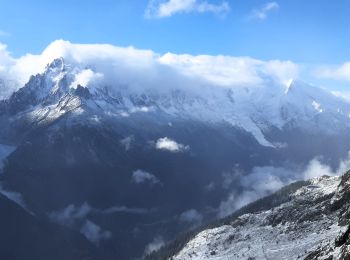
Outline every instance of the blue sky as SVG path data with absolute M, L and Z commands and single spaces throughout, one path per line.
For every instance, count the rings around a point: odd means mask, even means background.
M 19 56 L 25 53 L 40 53 L 52 40 L 63 39 L 80 43 L 109 43 L 122 46 L 132 45 L 138 48 L 151 49 L 160 53 L 168 52 L 199 54 L 222 54 L 236 56 L 250 56 L 263 60 L 272 59 L 291 60 L 298 63 L 337 64 L 345 61 L 349 58 L 350 35 L 346 31 L 350 26 L 350 19 L 348 13 L 350 9 L 350 0 L 282 0 L 276 1 L 279 7 L 269 11 L 265 19 L 253 18 L 254 10 L 260 10 L 270 1 L 246 0 L 234 0 L 226 1 L 229 6 L 230 10 L 223 13 L 204 12 L 176 13 L 169 17 L 157 18 L 145 18 L 145 12 L 149 4 L 148 0 L 66 0 L 54 1 L 32 0 L 2 0 L 0 6 L 0 30 L 4 32 L 0 34 L 0 41 L 8 45 L 8 48 L 14 56 Z M 215 5 L 220 5 L 225 1 L 219 0 L 207 0 L 206 2 Z M 197 0 L 198 4 L 205 1 Z

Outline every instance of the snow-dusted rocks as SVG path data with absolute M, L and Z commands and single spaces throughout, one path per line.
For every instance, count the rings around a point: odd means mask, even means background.
M 348 246 L 349 240 L 347 228 L 349 221 L 341 218 L 348 211 L 347 200 L 333 207 L 344 195 L 344 185 L 349 189 L 348 180 L 350 172 L 341 177 L 320 177 L 311 180 L 309 185 L 300 188 L 290 195 L 291 200 L 269 210 L 256 213 L 243 215 L 234 220 L 230 224 L 202 231 L 191 240 L 185 246 L 174 258 L 179 260 L 190 259 L 346 259 L 350 254 Z

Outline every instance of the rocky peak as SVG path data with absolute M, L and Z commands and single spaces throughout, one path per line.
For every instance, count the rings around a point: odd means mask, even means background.
M 61 72 L 65 70 L 66 66 L 65 67 L 65 62 L 63 57 L 58 58 L 54 59 L 51 63 L 47 64 L 46 69 L 46 71 L 51 70 L 57 70 L 61 71 Z

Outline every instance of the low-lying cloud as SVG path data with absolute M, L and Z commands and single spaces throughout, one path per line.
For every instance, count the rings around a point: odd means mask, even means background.
M 132 175 L 132 180 L 137 184 L 148 183 L 153 185 L 156 184 L 160 183 L 160 180 L 154 175 L 150 173 L 143 170 L 137 169 L 139 170 L 134 171 Z
M 57 211 L 51 212 L 49 215 L 50 219 L 55 222 L 67 226 L 73 226 L 82 220 L 87 219 L 90 215 L 101 214 L 127 213 L 132 214 L 147 214 L 153 210 L 141 208 L 132 208 L 124 206 L 113 206 L 109 208 L 103 209 L 97 209 L 92 207 L 86 202 L 85 202 L 79 206 L 73 204 L 69 205 L 65 208 Z
M 79 230 L 86 238 L 97 246 L 98 246 L 101 240 L 105 240 L 111 238 L 112 234 L 110 231 L 103 230 L 102 228 L 89 219 L 94 215 L 107 214 L 124 213 L 133 214 L 147 214 L 153 211 L 148 209 L 138 208 L 131 208 L 124 206 L 114 206 L 109 208 L 103 209 L 97 209 L 92 207 L 86 202 L 78 206 L 72 204 L 61 210 L 55 211 L 48 214 L 49 217 L 53 222 Z
M 5 188 L 4 187 L 2 183 L 0 183 L 0 194 L 4 195 L 6 197 L 10 200 L 14 202 L 20 206 L 24 209 L 27 210 L 27 208 L 25 204 L 24 200 L 21 193 L 14 191 L 9 190 Z
M 120 140 L 120 145 L 121 145 L 126 149 L 124 150 L 129 151 L 131 149 L 133 142 L 134 144 L 135 138 L 135 137 L 131 135 L 132 136 L 128 136 Z
M 252 171 L 248 174 L 236 167 L 231 173 L 227 172 L 223 174 L 223 187 L 227 189 L 233 185 L 235 186 L 234 191 L 230 192 L 227 198 L 220 203 L 218 214 L 220 218 L 228 215 L 240 208 L 260 198 L 276 191 L 286 185 L 296 180 L 295 172 L 281 167 L 264 166 L 266 167 L 254 167 Z M 237 192 L 238 187 L 241 189 Z
M 230 192 L 225 200 L 222 201 L 218 210 L 218 216 L 223 217 L 232 213 L 236 210 L 260 198 L 268 195 L 295 181 L 302 180 L 307 180 L 311 178 L 320 177 L 325 175 L 332 176 L 340 175 L 350 168 L 350 153 L 348 157 L 340 161 L 338 166 L 335 170 L 331 167 L 321 162 L 321 158 L 314 158 L 304 167 L 295 167 L 289 168 L 268 166 L 262 167 L 254 167 L 250 173 L 246 173 L 237 167 L 230 172 L 223 173 L 222 178 L 222 187 L 226 189 L 232 188 L 234 191 Z M 232 185 L 238 185 L 241 191 L 237 192 L 237 186 L 233 187 Z
M 156 236 L 153 240 L 152 242 L 151 242 L 145 247 L 144 254 L 147 255 L 159 249 L 164 245 L 165 245 L 165 242 L 162 236 Z
M 98 246 L 101 240 L 104 240 L 108 239 L 112 237 L 112 233 L 110 231 L 106 231 L 102 230 L 102 228 L 93 222 L 89 220 L 86 220 L 84 224 L 81 228 L 80 231 L 86 238 L 97 246 Z
M 188 150 L 191 148 L 187 145 L 185 145 L 177 142 L 167 137 L 165 137 L 157 140 L 155 145 L 156 149 L 169 151 L 174 153 L 183 152 Z
M 194 209 L 191 209 L 186 211 L 182 213 L 181 213 L 179 217 L 180 221 L 191 223 L 196 223 L 194 224 L 198 225 L 202 222 L 203 218 L 203 215 L 198 212 L 198 211 Z

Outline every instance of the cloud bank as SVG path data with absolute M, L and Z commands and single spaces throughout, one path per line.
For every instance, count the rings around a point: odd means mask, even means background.
M 214 4 L 206 1 L 196 0 L 170 0 L 166 1 L 158 0 L 150 0 L 146 9 L 145 14 L 145 18 L 163 18 L 170 17 L 176 14 L 187 13 L 212 13 L 218 15 L 223 15 L 227 14 L 230 10 L 230 6 L 228 2 L 224 1 L 218 4 Z
M 92 89 L 99 86 L 108 86 L 111 91 L 125 89 L 136 91 L 147 89 L 157 89 L 157 91 L 166 91 L 170 89 L 184 89 L 200 93 L 203 88 L 208 86 L 225 88 L 248 87 L 272 83 L 283 84 L 294 78 L 298 78 L 299 72 L 299 66 L 291 61 L 283 61 L 277 60 L 263 61 L 247 57 L 218 56 L 202 55 L 195 56 L 186 54 L 181 55 L 171 53 L 159 54 L 149 50 L 140 50 L 133 47 L 120 47 L 107 44 L 74 44 L 67 41 L 57 40 L 52 43 L 40 54 L 27 54 L 18 58 L 13 58 L 8 51 L 6 45 L 0 44 L 0 99 L 8 97 L 10 93 L 23 86 L 28 80 L 30 76 L 44 71 L 46 66 L 55 59 L 63 57 L 67 66 L 72 69 L 74 74 L 73 87 L 80 84 Z

